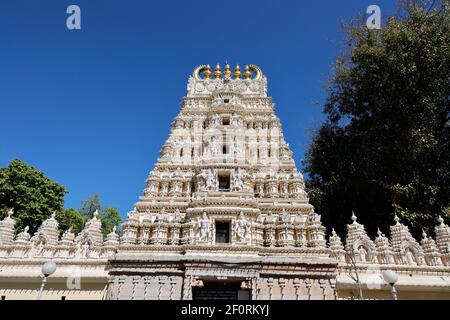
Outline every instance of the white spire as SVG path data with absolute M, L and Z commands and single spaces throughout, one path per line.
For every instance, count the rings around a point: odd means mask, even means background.
M 377 233 L 380 238 L 382 235 L 382 233 L 379 227 L 378 228 Z
M 357 218 L 354 212 L 355 211 L 352 211 L 352 215 L 351 218 L 353 222 L 353 224 L 356 224 L 357 222 Z
M 400 219 L 397 215 L 397 213 L 395 213 L 394 220 L 398 226 L 399 223 L 400 225 Z

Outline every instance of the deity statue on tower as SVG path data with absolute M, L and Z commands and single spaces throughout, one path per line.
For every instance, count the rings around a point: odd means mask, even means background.
M 238 157 L 242 152 L 242 151 L 239 144 L 238 138 L 235 136 L 233 139 L 233 143 L 232 143 L 230 152 L 233 156 Z
M 245 240 L 245 238 L 249 225 L 249 224 L 245 217 L 243 212 L 241 211 L 239 215 L 239 219 L 234 222 L 234 230 L 239 241 L 241 241 Z
M 233 113 L 230 120 L 230 124 L 233 126 L 238 126 L 238 118 L 236 114 L 237 113 Z
M 204 178 L 206 186 L 206 190 L 209 191 L 214 191 L 216 184 L 215 174 L 213 173 L 212 169 L 209 169 L 204 172 Z
M 212 125 L 212 127 L 216 127 L 220 125 L 221 119 L 220 115 L 216 114 L 212 117 L 211 123 Z
M 212 224 L 205 211 L 200 219 L 199 217 L 198 223 L 198 227 L 200 235 L 199 240 L 202 241 L 207 241 L 210 239 L 211 229 L 211 224 Z
M 243 191 L 244 187 L 244 175 L 240 168 L 237 168 L 234 173 L 233 176 L 233 191 Z
M 219 155 L 220 151 L 220 147 L 216 137 L 214 136 L 212 136 L 209 142 L 209 149 L 212 156 L 216 156 Z

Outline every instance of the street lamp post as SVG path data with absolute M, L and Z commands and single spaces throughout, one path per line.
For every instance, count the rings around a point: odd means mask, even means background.
M 383 277 L 386 282 L 391 286 L 391 292 L 393 300 L 397 300 L 397 292 L 395 286 L 395 285 L 398 280 L 398 276 L 394 271 L 390 270 L 385 270 L 383 273 Z
M 42 265 L 42 270 L 41 268 L 42 274 L 42 280 L 38 295 L 37 299 L 40 300 L 48 277 L 56 271 L 56 266 L 55 262 L 51 261 L 48 261 Z

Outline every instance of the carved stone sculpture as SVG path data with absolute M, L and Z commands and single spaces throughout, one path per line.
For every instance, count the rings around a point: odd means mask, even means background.
M 198 223 L 199 237 L 200 242 L 201 241 L 209 241 L 211 237 L 211 224 L 212 224 L 205 211 L 200 219 L 199 217 Z
M 233 176 L 233 191 L 235 191 L 239 192 L 244 190 L 244 174 L 241 170 L 240 168 L 237 168 L 234 173 Z
M 239 215 L 239 219 L 234 222 L 234 229 L 237 237 L 239 241 L 244 241 L 248 230 L 249 224 L 245 217 L 243 212 L 242 211 Z

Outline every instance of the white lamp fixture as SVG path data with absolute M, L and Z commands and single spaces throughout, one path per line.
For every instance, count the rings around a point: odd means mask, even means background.
M 37 299 L 40 300 L 48 277 L 56 271 L 56 263 L 52 261 L 46 261 L 42 266 L 41 270 L 43 277 L 39 291 Z
M 47 261 L 49 262 L 44 263 L 41 270 L 43 275 L 46 277 L 50 276 L 52 274 L 56 271 L 56 263 L 52 261 Z
M 395 286 L 398 280 L 398 276 L 394 271 L 390 270 L 387 270 L 383 271 L 383 278 L 391 287 L 391 292 L 393 299 L 393 300 L 397 300 L 397 292 Z

